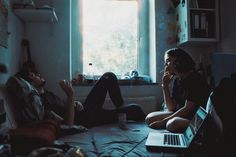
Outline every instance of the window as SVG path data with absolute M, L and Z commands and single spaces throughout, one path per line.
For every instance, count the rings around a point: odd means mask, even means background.
M 157 76 L 150 73 L 155 73 L 155 68 L 150 70 L 150 67 L 155 67 L 155 49 L 150 49 L 150 45 L 155 45 L 155 40 L 149 43 L 150 36 L 155 36 L 155 32 L 149 30 L 149 28 L 154 28 L 154 26 L 150 26 L 149 2 L 154 0 L 82 0 L 78 1 L 71 1 L 71 53 L 71 67 L 72 77 L 79 73 L 87 74 L 92 73 L 95 75 L 100 75 L 107 71 L 111 71 L 118 75 L 124 75 L 132 70 L 136 69 L 140 75 Z M 150 54 L 149 50 L 152 50 L 153 54 Z M 151 24 L 154 24 L 153 19 Z M 153 12 L 151 15 L 155 15 Z
M 128 72 L 134 69 L 137 69 L 137 57 L 138 51 L 137 47 L 138 37 L 138 5 L 137 1 L 131 0 L 124 1 L 114 0 L 82 0 L 82 32 L 83 72 L 86 74 L 92 73 L 95 75 L 101 75 L 105 72 L 110 71 L 114 72 L 117 75 L 123 75 Z

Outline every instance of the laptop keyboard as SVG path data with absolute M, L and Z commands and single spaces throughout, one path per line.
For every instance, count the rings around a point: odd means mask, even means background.
M 177 135 L 168 134 L 164 134 L 164 144 L 171 145 L 180 145 L 180 143 L 179 136 Z

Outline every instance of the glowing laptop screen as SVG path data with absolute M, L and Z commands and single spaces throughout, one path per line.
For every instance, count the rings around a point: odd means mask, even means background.
M 189 125 L 184 134 L 185 137 L 188 145 L 190 144 L 193 139 L 195 135 L 198 131 L 202 125 L 206 117 L 207 113 L 200 107 L 197 111 L 192 120 L 191 120 Z

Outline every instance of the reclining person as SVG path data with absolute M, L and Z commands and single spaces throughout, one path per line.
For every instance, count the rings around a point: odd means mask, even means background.
M 44 109 L 45 113 L 51 113 L 53 110 L 53 117 L 65 124 L 70 125 L 77 124 L 85 126 L 89 128 L 94 126 L 101 125 L 109 123 L 118 122 L 118 113 L 126 113 L 128 120 L 141 121 L 145 120 L 145 115 L 140 106 L 136 105 L 137 104 L 124 105 L 124 101 L 121 95 L 120 87 L 119 87 L 116 75 L 111 72 L 108 72 L 102 75 L 102 76 L 97 82 L 92 89 L 85 100 L 83 104 L 75 100 L 75 95 L 74 91 L 70 82 L 63 80 L 59 82 L 61 88 L 67 96 L 66 102 L 63 101 L 57 96 L 53 93 L 45 89 L 44 86 L 46 82 L 44 78 L 41 77 L 39 73 L 28 69 L 28 70 L 24 69 L 15 75 L 24 79 L 30 83 L 37 90 L 40 95 L 41 99 Z M 103 108 L 103 107 L 107 93 L 108 92 L 112 102 L 117 108 L 112 110 L 107 110 Z

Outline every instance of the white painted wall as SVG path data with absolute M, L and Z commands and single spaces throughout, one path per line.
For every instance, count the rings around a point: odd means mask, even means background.
M 215 84 L 215 86 L 217 86 L 221 80 L 222 78 L 227 77 L 231 77 L 229 76 L 233 73 L 236 73 L 236 53 L 231 53 L 223 52 L 225 53 L 220 52 L 222 53 L 214 53 L 212 56 L 212 62 L 213 68 L 212 70 L 214 78 Z
M 1 74 L 0 72 L 0 90 L 1 90 L 1 84 L 5 84 L 5 83 L 9 77 L 9 76 L 13 75 L 18 71 L 19 65 L 20 65 L 22 61 L 21 60 L 22 53 L 21 48 L 21 41 L 23 34 L 23 26 L 20 20 L 15 16 L 10 7 L 9 6 L 8 15 L 8 30 L 10 33 L 8 40 L 8 47 L 6 48 L 0 46 L 0 63 L 6 64 L 8 71 L 6 74 Z M 8 120 L 9 120 L 8 118 L 7 121 L 4 123 L 0 125 L 0 133 L 4 132 L 11 126 Z M 0 99 L 3 99 L 3 95 L 2 95 L 1 91 L 0 92 Z M 4 105 L 7 105 L 6 102 L 7 101 L 4 101 Z M 10 0 L 9 2 L 10 6 L 12 1 Z M 6 107 L 4 107 L 5 109 L 6 112 Z
M 234 19 L 234 18 L 236 15 L 236 11 L 235 7 L 236 5 L 236 1 L 234 0 L 220 0 L 220 10 L 221 18 L 220 16 L 221 22 L 220 21 L 221 27 L 221 41 L 218 46 L 218 51 L 216 52 L 229 53 L 236 53 L 236 43 L 235 45 L 236 37 L 236 22 Z
M 47 81 L 46 87 L 51 90 L 58 94 L 63 96 L 63 95 L 57 84 L 59 80 L 64 79 L 69 80 L 70 68 L 70 51 L 69 18 L 69 0 L 55 1 L 52 5 L 55 7 L 58 18 L 58 23 L 54 24 L 37 22 L 27 23 L 26 27 L 27 27 L 25 35 L 29 40 L 31 45 L 32 59 L 36 63 L 36 67 L 42 75 Z
M 9 36 L 8 43 L 8 47 L 6 48 L 0 46 L 0 63 L 2 63 L 6 65 L 8 69 L 8 73 L 6 74 L 0 74 L 0 84 L 4 84 L 10 75 L 11 75 L 15 74 L 18 70 L 19 66 L 21 62 L 21 44 L 20 42 L 22 38 L 23 34 L 23 27 L 21 21 L 17 18 L 13 12 L 12 13 L 11 7 L 9 7 L 8 16 L 8 22 L 9 20 L 8 26 L 8 30 L 10 34 Z M 11 0 L 9 1 L 9 5 L 11 6 Z

